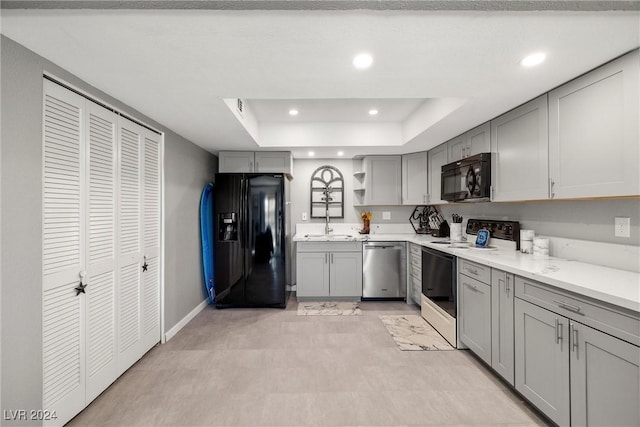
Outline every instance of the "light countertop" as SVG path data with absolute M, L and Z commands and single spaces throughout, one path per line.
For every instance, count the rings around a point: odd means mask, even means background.
M 498 249 L 493 251 L 471 249 L 459 249 L 432 243 L 438 240 L 445 240 L 449 238 L 436 238 L 428 235 L 408 234 L 388 234 L 353 235 L 336 241 L 354 240 L 365 241 L 399 241 L 410 242 L 452 254 L 462 258 L 547 284 L 557 288 L 569 291 L 636 312 L 640 312 L 640 273 L 628 271 L 554 257 L 542 257 L 534 255 L 521 253 L 515 250 Z M 301 234 L 295 236 L 293 240 L 298 242 L 310 240 Z

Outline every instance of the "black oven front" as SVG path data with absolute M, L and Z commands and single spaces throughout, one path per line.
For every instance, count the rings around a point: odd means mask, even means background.
M 456 317 L 456 304 L 457 272 L 456 257 L 452 255 L 433 249 L 422 247 L 422 294 L 454 318 Z
M 478 201 L 489 200 L 490 196 L 491 162 L 491 153 L 481 153 L 476 155 L 465 158 L 459 161 L 442 166 L 441 185 L 441 199 L 452 202 L 465 201 Z

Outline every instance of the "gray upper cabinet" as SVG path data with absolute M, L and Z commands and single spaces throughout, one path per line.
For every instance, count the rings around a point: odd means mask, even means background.
M 491 366 L 498 373 L 508 382 L 514 386 L 514 278 L 513 274 L 508 273 L 492 268 L 491 275 L 491 343 L 492 347 L 491 356 Z
M 494 155 L 494 161 L 492 165 L 492 173 L 493 201 L 506 201 L 547 199 L 549 195 L 548 164 L 548 114 L 547 95 L 545 94 L 491 121 L 491 151 Z
M 428 187 L 428 160 L 427 151 L 415 153 L 402 156 L 402 205 L 422 205 L 427 203 Z
M 221 151 L 219 154 L 219 172 L 224 173 L 250 173 L 254 172 L 275 173 L 291 173 L 292 167 L 291 152 L 279 152 L 275 151 L 263 152 L 239 151 Z
M 571 413 L 572 425 L 581 426 L 640 426 L 640 411 L 637 406 L 640 401 L 640 348 L 636 346 L 584 325 L 575 322 L 570 324 L 571 344 Z
M 466 141 L 465 134 L 464 134 L 452 139 L 447 142 L 448 158 L 450 162 L 454 162 L 460 160 L 465 157 L 465 153 L 467 146 Z
M 234 151 L 221 151 L 218 156 L 219 164 L 218 171 L 222 173 L 229 173 L 254 172 L 254 152 Z
M 291 157 L 292 157 L 290 152 L 255 152 L 255 172 L 266 173 L 291 173 L 292 163 Z
M 551 197 L 567 198 L 640 195 L 640 180 L 638 164 L 640 140 L 638 122 L 639 112 L 639 55 L 637 50 L 584 75 L 549 93 L 549 120 L 550 174 L 552 184 Z
M 490 151 L 490 123 L 487 122 L 451 140 L 447 143 L 448 151 L 448 162 L 451 163 L 476 154 Z
M 401 173 L 401 156 L 366 156 L 363 161 L 365 174 L 364 183 L 364 205 L 401 205 L 402 180 Z
M 428 204 L 435 204 L 448 203 L 441 199 L 441 180 L 442 166 L 448 164 L 448 147 L 446 143 L 444 143 L 428 151 L 428 187 L 429 189 Z

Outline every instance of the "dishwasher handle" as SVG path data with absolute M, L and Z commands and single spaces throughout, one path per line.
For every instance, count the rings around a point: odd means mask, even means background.
M 385 242 L 387 243 L 379 242 L 364 242 L 363 245 L 363 249 L 394 249 L 401 250 L 405 248 L 403 244 L 396 242 Z

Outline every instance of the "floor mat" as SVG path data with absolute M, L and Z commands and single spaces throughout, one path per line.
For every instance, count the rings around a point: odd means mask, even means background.
M 357 315 L 363 315 L 358 302 L 339 302 L 335 301 L 333 302 L 299 302 L 298 305 L 297 315 L 342 315 L 346 316 Z
M 453 348 L 434 328 L 419 315 L 379 315 L 380 318 L 398 346 L 400 350 L 418 351 L 423 350 L 433 351 L 434 350 L 453 350 Z

